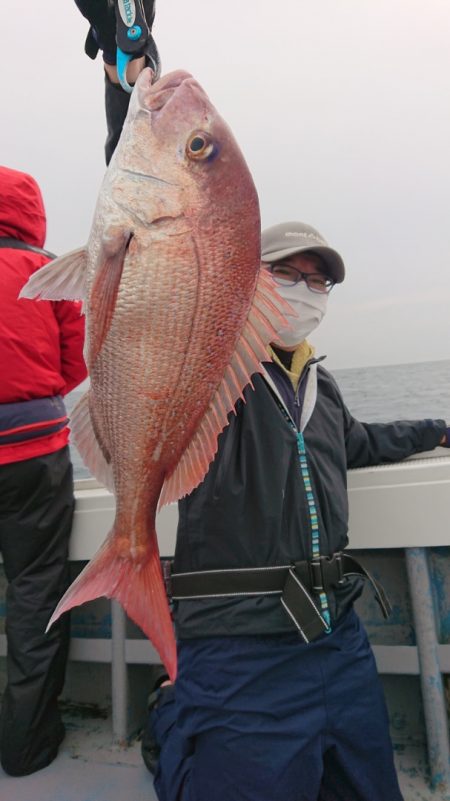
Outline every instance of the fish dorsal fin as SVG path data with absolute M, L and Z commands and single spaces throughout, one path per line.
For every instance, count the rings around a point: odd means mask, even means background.
M 278 329 L 287 325 L 283 312 L 291 310 L 288 305 L 276 292 L 273 281 L 265 270 L 260 270 L 257 285 L 252 304 L 245 324 L 232 357 L 226 368 L 222 379 L 200 424 L 172 474 L 166 478 L 159 501 L 159 508 L 177 500 L 192 491 L 203 479 L 217 451 L 217 438 L 228 422 L 228 414 L 233 411 L 238 398 L 243 398 L 243 389 L 249 384 L 253 387 L 251 380 L 252 374 L 264 372 L 260 362 L 268 360 L 267 346 L 274 338 Z
M 85 276 L 87 260 L 86 248 L 79 248 L 53 260 L 38 270 L 32 275 L 19 294 L 20 298 L 48 300 L 85 300 Z
M 96 435 L 92 421 L 89 406 L 89 389 L 77 403 L 70 417 L 71 438 L 82 458 L 84 463 L 94 477 L 110 491 L 114 493 L 114 483 L 112 466 L 107 457 Z

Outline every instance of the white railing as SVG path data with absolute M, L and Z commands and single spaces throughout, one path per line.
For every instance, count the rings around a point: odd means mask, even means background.
M 448 518 L 450 491 L 450 458 L 442 448 L 399 463 L 349 471 L 348 477 L 350 516 L 349 536 L 350 548 L 360 550 L 424 547 L 450 545 L 450 529 Z M 93 479 L 76 481 L 76 507 L 70 547 L 70 559 L 76 561 L 89 560 L 94 556 L 113 523 L 115 506 L 113 496 Z M 419 660 L 416 646 L 374 646 L 379 672 L 386 673 L 419 674 Z M 70 658 L 83 661 L 110 662 L 112 657 L 112 642 L 106 639 L 72 638 Z M 170 556 L 174 553 L 177 521 L 177 505 L 163 508 L 157 518 L 157 530 L 161 556 Z M 141 663 L 157 661 L 157 655 L 148 641 L 132 639 L 125 642 L 126 662 Z M 450 673 L 450 645 L 440 645 L 439 652 L 441 671 Z M 0 638 L 0 655 L 6 654 L 6 639 L 3 634 Z

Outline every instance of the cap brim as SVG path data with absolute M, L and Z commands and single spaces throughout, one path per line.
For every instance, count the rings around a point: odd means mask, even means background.
M 330 277 L 337 283 L 341 283 L 345 277 L 345 268 L 344 263 L 340 255 L 334 250 L 327 246 L 320 246 L 318 245 L 313 247 L 306 245 L 305 246 L 288 248 L 265 254 L 260 257 L 263 262 L 270 263 L 284 259 L 291 255 L 304 252 L 308 252 L 317 253 L 328 267 L 327 271 Z

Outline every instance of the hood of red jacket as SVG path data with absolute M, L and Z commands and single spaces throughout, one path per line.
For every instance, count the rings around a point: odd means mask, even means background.
M 29 244 L 42 248 L 45 242 L 46 232 L 46 216 L 42 196 L 38 185 L 34 179 L 28 174 L 5 167 L 0 165 L 0 236 L 14 238 Z

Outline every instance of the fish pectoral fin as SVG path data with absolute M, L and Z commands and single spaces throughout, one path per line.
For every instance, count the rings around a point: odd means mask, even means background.
M 220 433 L 228 423 L 228 414 L 235 411 L 235 404 L 239 397 L 243 399 L 243 390 L 249 383 L 252 387 L 251 374 L 264 372 L 261 363 L 269 358 L 267 347 L 274 339 L 278 330 L 288 322 L 283 314 L 291 308 L 276 292 L 274 282 L 264 270 L 260 270 L 256 289 L 247 319 L 230 361 L 226 368 L 222 379 L 200 424 L 172 474 L 166 478 L 160 497 L 158 508 L 175 501 L 192 491 L 203 479 L 217 451 L 217 440 Z
M 74 581 L 58 604 L 47 626 L 47 631 L 60 616 L 74 607 L 100 597 L 106 597 L 119 601 L 131 619 L 141 628 L 157 650 L 172 680 L 176 679 L 176 646 L 173 628 L 164 585 L 157 546 L 149 550 L 147 560 L 138 564 L 131 557 L 119 555 L 115 546 L 116 534 L 113 529 L 97 553 Z M 154 541 L 156 544 L 156 531 L 153 532 Z
M 85 300 L 85 277 L 87 261 L 87 253 L 86 248 L 79 248 L 53 260 L 35 272 L 21 290 L 18 298 L 24 298 L 46 300 Z
M 78 450 L 86 466 L 94 477 L 110 491 L 114 493 L 114 477 L 109 455 L 106 449 L 100 441 L 95 431 L 90 412 L 89 405 L 90 390 L 88 390 L 77 403 L 70 417 L 71 438 Z
M 89 307 L 91 326 L 91 351 L 89 359 L 90 365 L 92 365 L 101 349 L 110 328 L 113 317 L 125 260 L 128 248 L 132 239 L 132 233 L 128 230 L 121 229 L 112 232 L 105 236 L 101 249 L 98 266 L 95 277 L 89 302 Z

